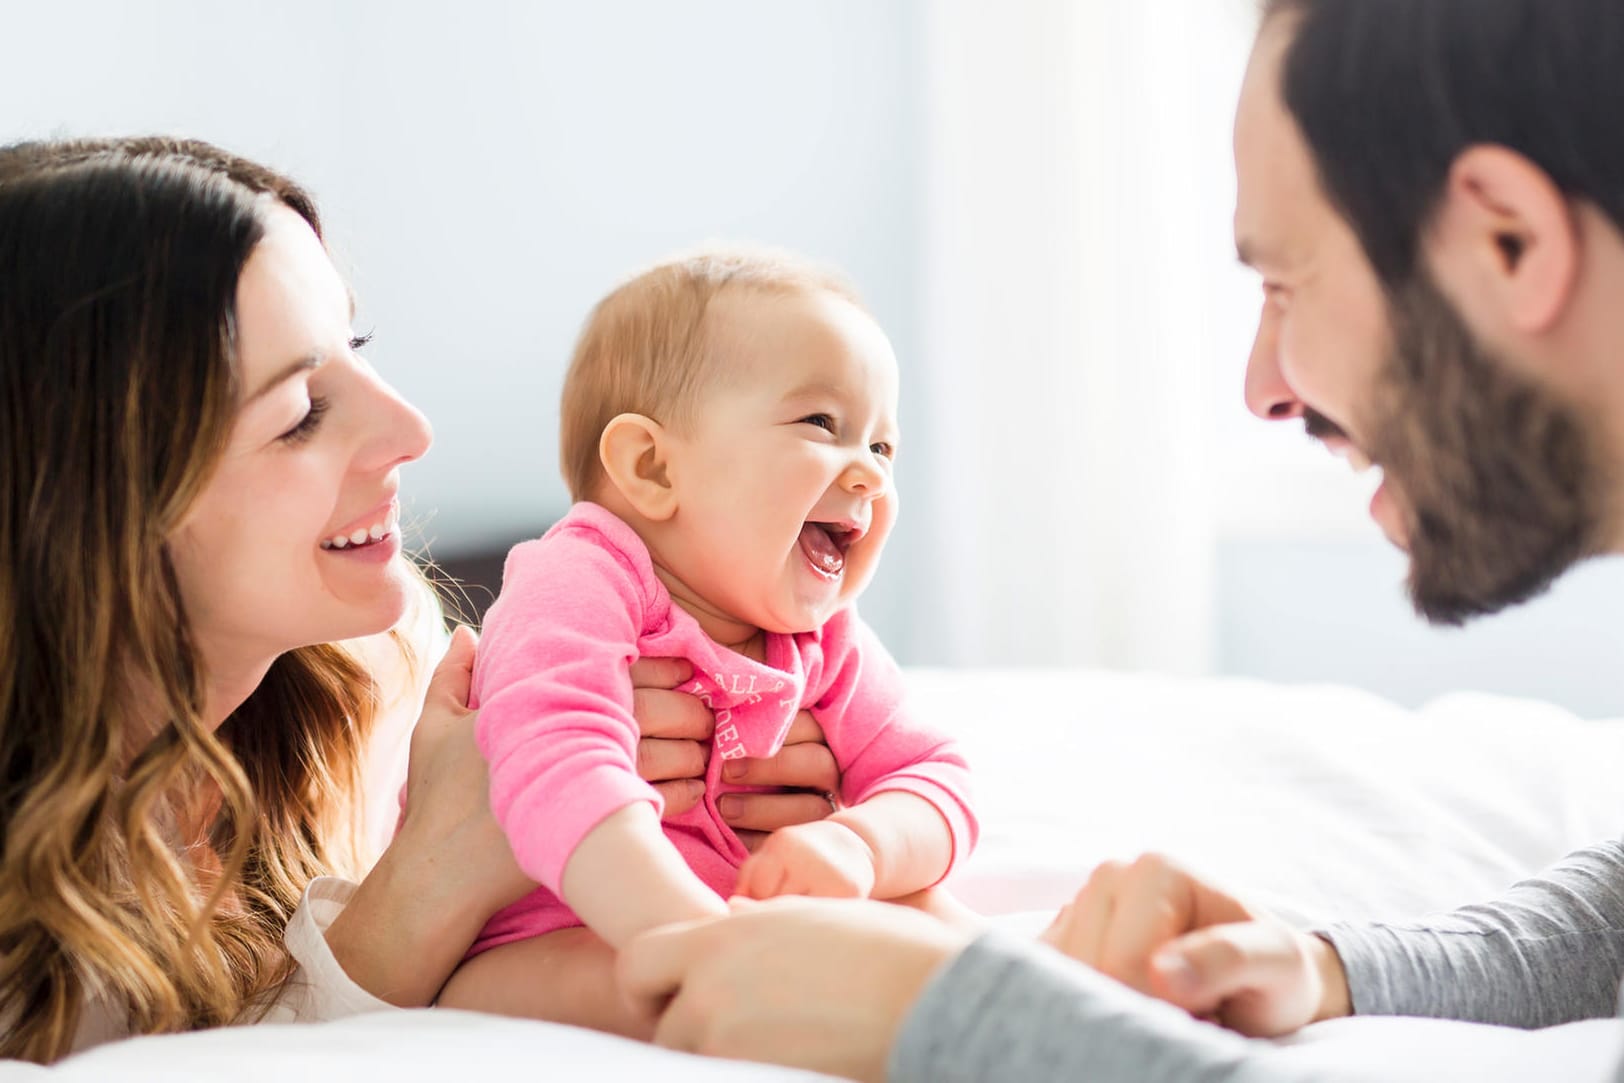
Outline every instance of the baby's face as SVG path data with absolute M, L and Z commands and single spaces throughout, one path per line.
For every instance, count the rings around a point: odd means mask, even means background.
M 719 371 L 701 397 L 694 424 L 673 450 L 669 474 L 678 491 L 678 509 L 664 554 L 669 568 L 715 615 L 774 632 L 810 632 L 855 598 L 868 583 L 896 517 L 896 498 L 892 468 L 897 442 L 897 365 L 887 338 L 870 317 L 843 299 L 819 291 L 778 296 L 735 294 L 713 302 L 709 315 Z

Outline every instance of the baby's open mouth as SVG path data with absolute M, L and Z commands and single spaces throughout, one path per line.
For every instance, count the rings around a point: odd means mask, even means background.
M 814 569 L 831 578 L 839 576 L 843 570 L 847 550 L 864 533 L 861 529 L 846 523 L 808 522 L 803 526 L 799 539 L 800 548 Z

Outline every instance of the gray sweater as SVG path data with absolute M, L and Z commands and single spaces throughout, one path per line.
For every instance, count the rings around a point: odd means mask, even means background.
M 1145 998 L 1040 946 L 992 932 L 977 940 L 932 980 L 909 1016 L 893 1051 L 888 1073 L 892 1083 L 1079 1080 L 1101 1083 L 1225 1080 L 1229 1083 L 1346 1083 L 1370 1076 L 1305 1068 L 1273 1043 L 1252 1041 L 1195 1020 L 1177 1009 Z M 1608 843 L 1577 852 L 1537 879 L 1517 884 L 1498 902 L 1467 907 L 1431 920 L 1404 924 L 1338 925 L 1321 931 L 1336 947 L 1346 968 L 1356 1014 L 1424 1016 L 1532 1028 L 1610 1016 L 1617 1010 L 1624 969 L 1624 844 Z

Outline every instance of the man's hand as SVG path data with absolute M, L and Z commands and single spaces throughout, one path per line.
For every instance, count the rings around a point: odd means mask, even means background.
M 1148 854 L 1129 864 L 1109 862 L 1098 867 L 1073 902 L 1063 908 L 1042 939 L 1066 954 L 1134 988 L 1250 1036 L 1274 1036 L 1289 1033 L 1313 1021 L 1351 1014 L 1346 977 L 1334 948 L 1321 938 L 1299 932 L 1199 880 L 1166 858 Z
M 641 1013 L 659 1018 L 654 1041 L 670 1048 L 707 1055 L 761 1061 L 878 1083 L 903 1020 L 934 972 L 966 945 L 971 934 L 911 908 L 864 900 L 784 899 L 759 903 L 734 899 L 730 916 L 662 927 L 631 941 L 618 957 L 617 974 L 621 989 Z

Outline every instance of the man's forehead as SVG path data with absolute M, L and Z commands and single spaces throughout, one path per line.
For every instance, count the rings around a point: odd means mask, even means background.
M 1280 267 L 1301 256 L 1300 212 L 1318 197 L 1318 183 L 1305 143 L 1281 96 L 1281 68 L 1291 29 L 1288 18 L 1279 15 L 1265 24 L 1255 45 L 1237 107 L 1234 136 L 1237 194 L 1234 226 L 1238 257 L 1249 267 Z

